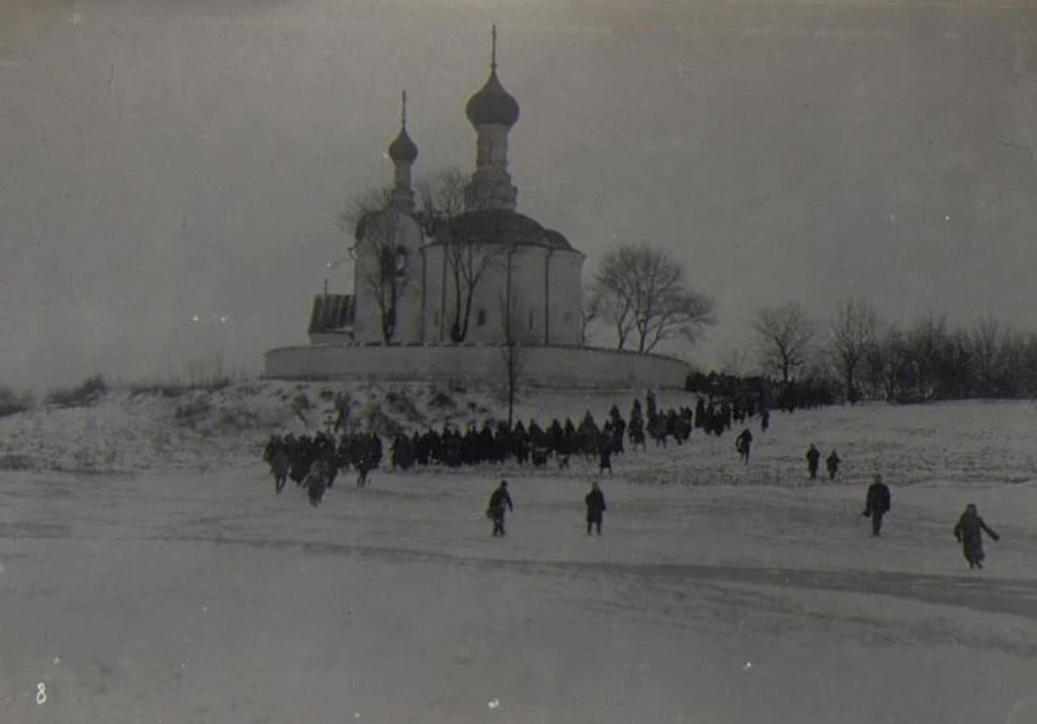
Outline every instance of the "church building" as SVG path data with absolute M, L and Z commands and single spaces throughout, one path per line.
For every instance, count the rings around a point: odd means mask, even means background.
M 451 213 L 432 216 L 419 207 L 411 177 L 419 152 L 406 127 L 406 98 L 404 94 L 400 131 L 387 150 L 394 167 L 393 185 L 385 208 L 365 214 L 357 224 L 355 243 L 350 252 L 354 261 L 353 295 L 324 294 L 315 298 L 309 331 L 312 345 L 508 345 L 576 347 L 583 344 L 581 301 L 584 257 L 562 234 L 518 211 L 518 192 L 508 171 L 508 136 L 520 117 L 519 103 L 504 88 L 497 74 L 496 34 L 494 30 L 489 79 L 466 103 L 466 116 L 476 132 L 475 168 L 464 189 L 463 202 Z

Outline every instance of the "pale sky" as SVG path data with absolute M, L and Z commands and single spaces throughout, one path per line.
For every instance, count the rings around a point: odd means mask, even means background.
M 0 383 L 38 387 L 72 383 L 93 372 L 135 379 L 180 374 L 191 359 L 222 353 L 228 367 L 258 374 L 264 349 L 304 342 L 312 296 L 321 290 L 326 262 L 343 257 L 349 243 L 335 222 L 347 197 L 392 179 L 384 151 L 398 130 L 400 90 L 409 91 L 408 130 L 420 149 L 416 175 L 452 165 L 473 169 L 475 135 L 464 116 L 464 103 L 487 77 L 490 23 L 498 23 L 500 78 L 523 109 L 509 144 L 521 211 L 562 232 L 588 256 L 585 279 L 615 241 L 648 242 L 673 250 L 687 265 L 691 284 L 716 298 L 720 323 L 691 355 L 705 364 L 751 342 L 750 323 L 757 307 L 797 299 L 822 320 L 837 299 L 851 294 L 872 299 L 885 316 L 910 319 L 930 308 L 966 323 L 987 312 L 1024 329 L 1035 330 L 1037 254 L 1037 5 L 849 2 L 633 2 L 614 0 L 166 0 L 1 0 L 0 11 Z M 330 288 L 346 290 L 347 264 L 332 272 Z

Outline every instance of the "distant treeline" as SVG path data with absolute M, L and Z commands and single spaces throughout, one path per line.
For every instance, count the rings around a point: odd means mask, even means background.
M 824 341 L 818 343 L 819 334 L 804 334 L 799 338 L 812 341 L 808 351 L 797 350 L 802 362 L 785 368 L 786 377 L 750 376 L 713 373 L 688 375 L 687 390 L 718 397 L 757 396 L 780 410 L 870 400 L 881 400 L 896 403 L 917 403 L 969 399 L 1037 399 L 1037 334 L 1019 332 L 987 316 L 972 326 L 950 326 L 944 318 L 929 315 L 904 328 L 897 324 L 881 325 L 867 304 L 856 303 L 843 306 Z M 781 360 L 774 347 L 762 343 L 758 351 L 765 360 Z M 777 372 L 782 366 L 773 363 L 764 367 Z M 810 331 L 810 322 L 798 322 Z
M 905 403 L 966 399 L 1037 399 L 1037 334 L 1020 332 L 1003 326 L 989 317 L 970 327 L 962 326 L 952 327 L 942 318 L 928 317 L 903 330 L 893 324 L 865 348 L 856 382 L 848 396 L 852 399 L 874 399 Z

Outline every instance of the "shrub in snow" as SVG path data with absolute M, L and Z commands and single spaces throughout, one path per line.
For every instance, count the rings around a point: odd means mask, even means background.
M 102 375 L 96 375 L 86 380 L 74 388 L 56 388 L 48 393 L 45 399 L 46 404 L 67 407 L 88 407 L 97 403 L 107 393 L 108 387 Z
M 429 405 L 434 408 L 441 409 L 452 408 L 456 407 L 455 399 L 445 391 L 437 387 L 433 387 L 429 401 Z
M 174 417 L 177 423 L 184 426 L 193 428 L 197 426 L 199 422 L 209 417 L 212 410 L 212 404 L 208 394 L 199 394 L 190 399 L 178 405 L 175 411 Z
M 26 411 L 32 408 L 34 402 L 31 394 L 17 391 L 5 386 L 0 386 L 0 417 L 4 417 Z

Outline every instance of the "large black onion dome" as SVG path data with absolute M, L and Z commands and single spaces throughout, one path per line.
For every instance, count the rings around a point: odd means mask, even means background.
M 405 128 L 401 128 L 400 132 L 390 145 L 388 151 L 390 158 L 394 161 L 409 162 L 413 163 L 418 156 L 418 149 L 416 145 L 409 136 Z
M 468 100 L 466 107 L 466 114 L 468 119 L 473 126 L 489 125 L 514 126 L 518 120 L 520 114 L 518 102 L 503 88 L 494 69 L 484 86 Z

